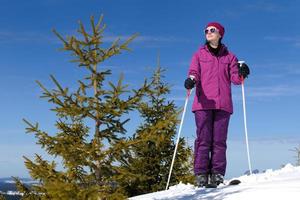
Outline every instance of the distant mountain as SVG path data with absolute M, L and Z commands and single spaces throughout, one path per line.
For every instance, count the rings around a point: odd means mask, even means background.
M 4 195 L 5 199 L 8 200 L 20 200 L 21 198 L 21 196 L 11 195 Z
M 21 196 L 16 192 L 16 189 L 15 184 L 11 183 L 0 182 L 0 193 L 4 195 L 6 199 L 7 200 L 19 200 Z
M 19 200 L 21 196 L 19 194 L 17 191 L 13 178 L 9 177 L 4 177 L 0 178 L 0 193 L 1 193 L 5 196 L 6 200 Z M 20 179 L 24 184 L 28 184 L 29 185 L 36 182 L 29 178 L 20 178 Z
M 14 184 L 14 179 L 10 177 L 3 177 L 1 178 L 0 179 L 0 183 L 10 183 Z M 26 184 L 30 184 L 37 183 L 37 181 L 35 181 L 30 178 L 19 178 L 22 182 L 22 183 Z
M 1 179 L 0 177 L 0 182 L 13 181 L 13 178 L 11 177 L 2 177 Z M 27 182 L 34 181 L 30 178 L 21 178 L 19 179 L 25 182 Z

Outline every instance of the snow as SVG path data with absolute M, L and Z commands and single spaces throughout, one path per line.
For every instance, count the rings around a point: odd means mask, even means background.
M 20 181 L 24 184 L 36 184 L 39 182 L 34 180 L 28 181 L 26 181 L 22 180 Z M 15 181 L 13 180 L 6 180 L 8 181 L 4 181 L 4 183 L 13 184 L 15 184 Z
M 15 196 L 16 195 L 21 196 L 24 194 L 16 191 L 10 191 L 4 192 L 0 191 L 0 194 L 5 194 L 11 196 Z
M 270 169 L 260 174 L 245 175 L 234 179 L 239 179 L 242 183 L 235 186 L 222 185 L 215 189 L 198 188 L 190 184 L 185 184 L 181 183 L 171 187 L 167 190 L 138 196 L 130 198 L 130 200 L 170 200 L 168 199 L 177 200 L 240 200 L 266 199 L 279 200 L 285 199 L 290 200 L 300 200 L 300 167 L 295 167 L 290 164 L 288 164 L 281 169 L 275 170 Z M 226 180 L 225 183 L 227 183 L 231 180 Z

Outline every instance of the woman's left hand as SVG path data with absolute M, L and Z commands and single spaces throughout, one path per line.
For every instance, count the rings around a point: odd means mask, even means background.
M 243 63 L 238 63 L 239 71 L 239 75 L 242 76 L 244 77 L 242 78 L 248 78 L 246 77 L 250 74 L 250 70 L 247 64 Z

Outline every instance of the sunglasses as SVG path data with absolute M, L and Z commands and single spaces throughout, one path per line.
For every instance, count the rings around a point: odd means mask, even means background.
M 219 32 L 217 31 L 219 30 L 215 28 L 211 28 L 209 29 L 205 29 L 204 33 L 207 34 L 210 32 L 211 33 Z

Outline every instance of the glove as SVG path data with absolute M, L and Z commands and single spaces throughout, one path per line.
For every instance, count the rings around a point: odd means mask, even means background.
M 244 79 L 248 77 L 247 76 L 250 74 L 250 70 L 247 64 L 243 63 L 238 63 L 239 73 L 239 75 L 243 77 Z
M 190 89 L 192 89 L 195 85 L 196 81 L 195 81 L 194 77 L 190 76 L 192 77 L 187 78 L 184 83 L 184 87 L 189 90 Z

